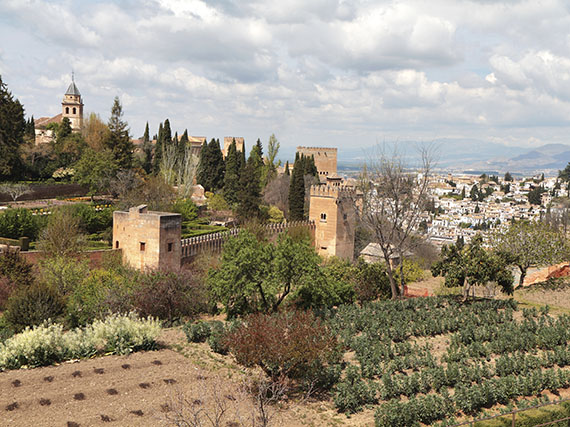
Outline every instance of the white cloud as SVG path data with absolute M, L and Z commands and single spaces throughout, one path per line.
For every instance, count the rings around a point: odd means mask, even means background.
M 282 2 L 255 0 L 150 0 L 142 2 L 70 2 L 66 0 L 7 0 L 0 2 L 0 39 L 11 40 L 0 52 L 0 73 L 6 74 L 11 90 L 23 99 L 29 99 L 26 110 L 38 116 L 56 107 L 74 69 L 88 109 L 106 115 L 115 95 L 120 95 L 125 105 L 125 115 L 136 135 L 147 120 L 156 124 L 168 116 L 175 126 L 206 135 L 242 134 L 250 139 L 282 131 L 291 145 L 305 144 L 324 145 L 338 141 L 344 144 L 374 144 L 378 138 L 465 136 L 522 144 L 560 140 L 570 133 L 570 13 L 564 0 L 524 1 L 473 1 L 326 0 Z

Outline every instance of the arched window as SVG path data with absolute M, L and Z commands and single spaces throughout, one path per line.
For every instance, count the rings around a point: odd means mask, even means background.
M 326 222 L 327 218 L 327 217 L 326 213 L 321 213 L 320 216 L 320 221 L 322 222 Z
M 73 107 L 73 112 L 74 116 L 76 113 L 76 109 L 77 108 Z
M 68 113 L 69 115 L 69 107 L 66 107 L 65 111 L 67 115 Z

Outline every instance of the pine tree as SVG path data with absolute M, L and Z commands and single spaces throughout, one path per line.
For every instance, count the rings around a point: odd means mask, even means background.
M 240 186 L 240 171 L 238 161 L 239 154 L 237 152 L 235 139 L 234 138 L 228 149 L 225 161 L 224 191 L 224 197 L 227 202 L 232 205 L 238 202 L 238 194 Z
M 297 152 L 293 170 L 289 191 L 289 219 L 292 221 L 304 220 L 304 204 L 305 194 L 304 171 L 304 163 L 303 156 L 300 156 Z
M 109 136 L 107 140 L 106 146 L 113 152 L 114 156 L 118 163 L 120 168 L 127 169 L 131 167 L 132 165 L 133 152 L 134 148 L 130 138 L 128 126 L 127 122 L 122 120 L 123 113 L 121 104 L 118 97 L 115 97 L 113 106 L 111 112 L 111 116 L 108 123 L 109 131 Z
M 23 144 L 26 125 L 23 106 L 17 99 L 14 99 L 12 94 L 8 89 L 7 85 L 3 83 L 0 75 L 0 178 L 7 178 L 14 177 L 18 172 L 21 165 L 20 156 L 20 148 Z
M 255 156 L 250 155 L 246 165 L 240 178 L 238 197 L 238 216 L 243 221 L 259 218 L 260 212 L 259 206 L 261 202 L 260 191 L 259 174 L 258 174 Z

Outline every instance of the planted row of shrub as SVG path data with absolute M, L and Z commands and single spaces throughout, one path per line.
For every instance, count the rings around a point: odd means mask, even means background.
M 65 332 L 62 324 L 47 323 L 27 329 L 13 336 L 0 345 L 0 370 L 17 369 L 23 366 L 32 367 L 44 366 L 66 360 L 91 357 L 97 354 L 127 354 L 138 351 L 155 349 L 157 345 L 156 340 L 161 328 L 159 322 L 152 318 L 140 319 L 133 313 L 126 315 L 111 315 L 103 320 L 99 320 L 83 328 L 78 328 Z
M 549 369 L 543 372 L 539 370 L 525 376 L 517 376 L 511 375 L 499 378 L 493 378 L 486 381 L 468 386 L 458 385 L 453 396 L 449 396 L 445 388 L 440 395 L 423 395 L 415 396 L 405 402 L 398 399 L 392 399 L 378 408 L 375 414 L 375 424 L 379 427 L 416 426 L 421 423 L 428 424 L 450 417 L 460 411 L 471 415 L 475 414 L 483 408 L 489 408 L 496 404 L 506 404 L 517 397 L 532 396 L 546 390 L 554 391 L 561 388 L 566 388 L 570 386 L 570 373 L 562 370 Z

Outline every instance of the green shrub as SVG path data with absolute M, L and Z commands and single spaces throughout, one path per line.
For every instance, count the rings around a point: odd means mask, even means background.
M 40 273 L 40 277 L 42 281 L 58 290 L 61 293 L 65 295 L 71 292 L 76 284 L 82 282 L 89 273 L 88 261 L 71 257 L 59 256 L 49 257 L 42 259 L 39 263 Z
M 13 329 L 7 322 L 4 316 L 0 316 L 0 343 L 4 342 L 5 340 L 9 338 L 14 334 L 14 330 Z
M 173 212 L 181 214 L 182 218 L 182 221 L 191 221 L 196 219 L 198 215 L 198 208 L 191 199 L 177 199 L 173 204 L 171 208 Z
M 54 288 L 41 282 L 21 289 L 11 295 L 6 304 L 6 311 L 4 315 L 6 322 L 13 327 L 15 331 L 20 331 L 27 327 L 38 325 L 49 319 L 56 320 L 65 313 L 65 302 L 61 294 Z
M 83 203 L 78 203 L 68 207 L 71 211 L 73 216 L 79 219 L 79 225 L 83 232 L 90 234 L 101 232 L 111 227 L 112 227 L 113 217 L 112 219 L 113 211 L 109 208 L 105 208 L 97 210 L 95 206 Z
M 338 410 L 342 412 L 354 413 L 360 411 L 363 405 L 375 403 L 377 401 L 376 396 L 376 388 L 373 382 L 365 382 L 361 377 L 360 370 L 355 366 L 349 366 L 346 370 L 346 377 L 336 385 L 336 389 L 334 395 L 334 403 Z
M 225 355 L 229 352 L 229 347 L 228 343 L 226 339 L 227 330 L 222 321 L 214 321 L 209 323 L 211 328 L 209 337 L 207 338 L 207 342 L 211 349 L 215 352 L 220 354 Z
M 204 342 L 210 337 L 211 333 L 211 323 L 203 321 L 200 321 L 195 323 L 189 322 L 183 326 L 183 330 L 187 337 L 188 341 L 196 343 L 200 342 Z
M 97 319 L 102 319 L 110 313 L 126 313 L 132 310 L 133 306 L 133 293 L 134 283 L 137 279 L 138 275 L 133 271 L 127 270 L 108 270 L 98 269 L 90 272 L 88 276 L 76 284 L 68 297 L 67 306 L 69 320 L 72 326 L 81 326 L 92 322 Z
M 5 237 L 15 239 L 22 237 L 28 237 L 33 240 L 37 239 L 41 226 L 41 221 L 36 218 L 29 209 L 21 208 L 17 208 L 15 209 L 7 209 L 0 213 L 0 237 Z

